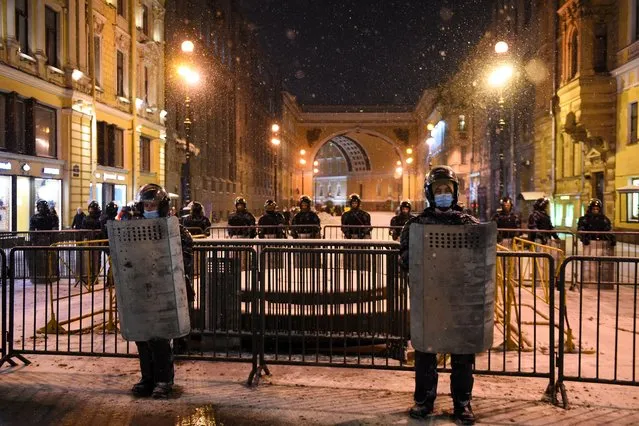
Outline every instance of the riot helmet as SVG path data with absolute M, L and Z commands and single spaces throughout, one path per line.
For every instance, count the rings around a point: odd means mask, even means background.
M 117 216 L 119 206 L 118 205 L 115 201 L 111 201 L 106 205 L 105 210 L 105 212 L 108 218 L 115 218 L 116 214 Z
M 349 205 L 351 208 L 352 209 L 356 209 L 360 207 L 361 203 L 361 198 L 359 195 L 359 194 L 354 193 L 349 196 Z M 354 203 L 358 204 L 355 206 L 353 206 Z
M 405 200 L 400 203 L 400 214 L 409 214 L 412 209 L 412 205 L 410 201 L 406 200 Z M 404 213 L 404 209 L 408 209 L 408 211 Z
M 601 214 L 603 211 L 603 205 L 601 201 L 601 200 L 594 198 L 589 201 L 588 212 L 588 213 L 595 214 Z M 594 210 L 597 209 L 596 211 Z
M 101 209 L 100 206 L 97 201 L 93 200 L 88 204 L 88 208 L 87 208 L 89 215 L 98 215 L 101 213 Z
M 424 184 L 424 190 L 425 196 L 430 206 L 446 209 L 458 204 L 458 195 L 459 181 L 453 169 L 447 166 L 436 166 L 427 174 Z M 436 189 L 443 184 L 450 188 L 450 193 L 436 194 Z
M 273 200 L 271 199 L 267 199 L 264 205 L 265 212 L 275 212 L 277 207 L 277 203 Z
M 200 217 L 204 215 L 202 203 L 195 201 L 192 204 L 190 212 L 191 216 L 198 217 Z
M 538 198 L 535 202 L 533 206 L 534 210 L 545 212 L 549 204 L 549 200 L 547 198 L 543 197 L 542 198 Z
M 246 210 L 247 204 L 246 199 L 242 197 L 236 197 L 234 202 L 235 208 L 236 206 L 236 211 L 242 211 Z
M 37 201 L 36 205 L 36 209 L 38 213 L 45 214 L 49 213 L 50 209 L 49 208 L 49 203 L 45 200 L 41 199 Z
M 505 197 L 501 199 L 501 208 L 502 212 L 509 213 L 512 211 L 513 207 L 513 200 L 508 196 Z
M 168 194 L 164 188 L 159 185 L 151 183 L 152 184 L 147 184 L 141 187 L 138 192 L 136 198 L 141 213 L 156 211 L 158 212 L 159 217 L 167 217 L 170 210 L 169 203 L 170 202 Z
M 310 209 L 312 202 L 311 198 L 310 197 L 306 195 L 302 195 L 299 200 L 299 202 L 298 204 L 301 210 L 310 210 Z M 306 206 L 306 207 L 304 206 L 305 204 Z

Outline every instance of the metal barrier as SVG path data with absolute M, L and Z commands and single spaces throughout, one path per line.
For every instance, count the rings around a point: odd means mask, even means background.
M 58 264 L 58 273 L 46 276 L 46 282 L 34 282 L 26 277 L 17 278 L 13 272 L 36 250 L 48 257 L 63 258 L 62 253 L 68 252 L 66 257 L 91 258 L 97 253 L 103 265 L 109 265 L 106 247 L 19 247 L 11 250 L 9 256 L 9 279 L 7 308 L 3 320 L 3 331 L 7 344 L 0 362 L 0 366 L 6 362 L 15 366 L 15 358 L 27 363 L 26 354 L 50 354 L 135 357 L 137 350 L 134 344 L 123 339 L 118 328 L 118 315 L 114 287 L 110 285 L 107 268 L 102 268 L 94 285 L 87 287 L 78 284 L 73 276 L 89 274 L 88 265 L 81 261 L 78 270 L 72 272 L 69 264 Z M 182 358 L 252 362 L 254 366 L 253 376 L 257 367 L 257 354 L 252 341 L 256 334 L 252 330 L 255 320 L 248 320 L 248 325 L 236 321 L 238 311 L 231 311 L 228 304 L 211 306 L 212 295 L 226 294 L 235 299 L 241 293 L 243 300 L 239 305 L 250 317 L 255 314 L 253 294 L 256 288 L 257 264 L 255 250 L 249 248 L 207 247 L 195 249 L 196 255 L 200 260 L 200 273 L 195 282 L 196 298 L 192 311 L 193 333 Z M 237 270 L 221 266 L 239 258 L 246 262 L 246 273 L 236 275 Z M 241 282 L 243 290 L 239 294 L 229 283 Z M 214 349 L 205 351 L 206 345 L 212 345 Z M 249 340 L 248 350 L 246 343 L 246 335 Z
M 7 333 L 7 311 L 6 313 L 7 305 L 6 301 L 7 295 L 7 280 L 9 273 L 6 260 L 6 254 L 0 249 L 0 285 L 1 289 L 0 296 L 0 321 L 1 325 L 0 332 L 1 332 L 0 339 L 0 360 L 4 359 L 6 355 Z
M 325 225 L 323 228 L 323 239 L 346 239 L 343 230 L 348 230 L 354 233 L 369 231 L 370 238 L 362 238 L 365 239 L 369 239 L 381 241 L 393 241 L 392 234 L 394 230 L 401 231 L 402 227 L 380 226 L 358 225 Z
M 192 312 L 192 332 L 182 358 L 250 362 L 252 367 L 248 382 L 255 383 L 270 364 L 287 364 L 411 370 L 408 359 L 409 304 L 407 275 L 398 268 L 398 243 L 377 241 L 249 240 L 202 241 L 195 246 L 195 259 L 198 272 L 194 280 L 195 300 Z M 556 269 L 552 253 L 499 251 L 497 257 L 495 303 L 495 336 L 492 349 L 477 356 L 474 371 L 481 374 L 548 378 L 547 397 L 555 402 L 559 392 L 565 407 L 568 403 L 564 382 L 575 381 L 629 385 L 637 385 L 637 319 L 639 258 L 580 256 L 567 257 L 559 269 L 559 304 L 555 299 L 555 274 L 543 273 Z M 26 354 L 54 354 L 135 357 L 136 348 L 120 336 L 114 288 L 108 284 L 108 268 L 101 268 L 94 286 L 77 285 L 76 277 L 88 273 L 91 261 L 80 260 L 74 267 L 61 261 L 53 269 L 48 261 L 33 267 L 37 277 L 44 276 L 45 282 L 16 276 L 15 271 L 36 252 L 46 259 L 91 259 L 96 252 L 102 265 L 108 265 L 105 247 L 17 247 L 10 251 L 8 261 L 0 254 L 5 272 L 2 277 L 2 356 L 0 363 L 28 362 Z M 448 358 L 440 358 L 440 370 L 448 371 Z M 576 282 L 578 292 L 566 291 Z
M 576 344 L 571 347 L 559 344 L 557 390 L 561 392 L 563 405 L 566 409 L 569 404 L 564 382 L 574 381 L 626 385 L 639 385 L 637 374 L 639 363 L 637 356 L 637 336 L 639 331 L 637 327 L 638 281 L 639 258 L 580 256 L 571 256 L 560 267 L 560 334 L 570 329 L 571 323 Z M 594 285 L 578 281 L 578 293 L 568 292 L 566 277 L 571 269 L 579 271 L 579 277 L 585 277 L 584 271 L 591 268 L 595 270 L 596 281 Z M 630 274 L 626 275 L 622 273 L 621 265 L 629 265 Z M 608 282 L 606 275 L 613 279 Z M 606 264 L 613 266 L 606 269 Z
M 260 296 L 261 340 L 260 365 L 265 369 L 267 364 L 325 365 L 345 367 L 398 369 L 406 368 L 404 353 L 408 339 L 408 301 L 407 280 L 404 273 L 399 271 L 398 250 L 302 248 L 287 248 L 267 247 L 260 253 Z

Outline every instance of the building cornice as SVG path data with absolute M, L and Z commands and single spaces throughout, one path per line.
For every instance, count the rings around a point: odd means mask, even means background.
M 37 77 L 3 64 L 0 64 L 0 76 L 29 86 L 55 96 L 64 97 L 71 99 L 74 91 L 68 88 L 61 87 Z
M 611 71 L 611 75 L 614 77 L 618 77 L 623 74 L 634 69 L 635 68 L 639 67 L 639 57 L 637 57 L 615 69 Z

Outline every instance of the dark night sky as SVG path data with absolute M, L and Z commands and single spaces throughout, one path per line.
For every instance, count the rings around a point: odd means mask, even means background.
M 279 68 L 286 89 L 296 95 L 301 104 L 415 104 L 425 88 L 434 86 L 454 70 L 459 61 L 478 40 L 489 22 L 491 0 L 241 0 L 243 14 L 252 22 L 265 51 Z

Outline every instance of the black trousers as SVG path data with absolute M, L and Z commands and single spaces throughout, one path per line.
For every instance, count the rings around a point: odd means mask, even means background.
M 135 342 L 138 349 L 142 379 L 146 383 L 152 384 L 163 383 L 173 384 L 174 374 L 173 355 L 170 340 L 166 339 L 155 339 L 148 341 Z
M 417 404 L 434 404 L 437 393 L 437 384 L 438 380 L 437 365 L 437 354 L 415 351 L 415 386 L 414 399 Z M 462 407 L 468 404 L 472 398 L 472 390 L 474 381 L 472 371 L 475 358 L 475 354 L 451 354 L 452 371 L 451 378 L 451 392 L 455 407 Z

